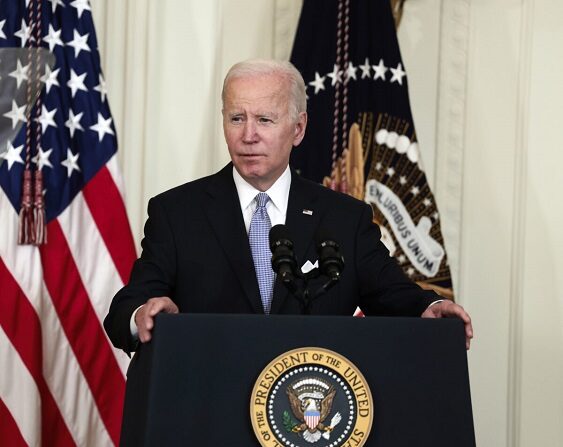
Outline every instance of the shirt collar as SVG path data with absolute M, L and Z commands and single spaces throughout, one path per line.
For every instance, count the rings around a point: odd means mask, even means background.
M 288 165 L 284 172 L 266 192 L 269 196 L 270 200 L 275 207 L 282 212 L 285 213 L 287 209 L 288 199 L 291 182 L 291 171 Z M 238 172 L 233 165 L 233 177 L 242 210 L 244 210 L 249 206 L 250 206 L 257 194 L 261 192 L 248 183 Z

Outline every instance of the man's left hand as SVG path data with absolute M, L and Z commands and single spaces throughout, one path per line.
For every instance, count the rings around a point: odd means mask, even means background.
M 463 307 L 447 299 L 446 300 L 436 303 L 430 306 L 422 313 L 421 317 L 426 318 L 444 318 L 455 317 L 459 318 L 464 322 L 466 339 L 466 349 L 469 350 L 470 346 L 470 342 L 473 337 L 473 330 L 470 317 Z

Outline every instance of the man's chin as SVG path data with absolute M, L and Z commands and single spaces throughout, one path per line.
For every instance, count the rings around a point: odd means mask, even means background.
M 265 191 L 270 187 L 273 182 L 271 180 L 271 176 L 265 175 L 263 171 L 251 170 L 246 170 L 248 171 L 239 172 L 241 176 L 244 180 L 255 188 L 261 191 Z
M 246 163 L 243 163 L 236 168 L 240 174 L 245 180 L 252 179 L 259 179 L 266 176 L 266 169 L 260 166 L 258 162 L 247 161 Z

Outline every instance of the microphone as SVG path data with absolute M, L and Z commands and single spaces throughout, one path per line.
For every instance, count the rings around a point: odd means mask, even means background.
M 325 229 L 319 229 L 316 236 L 316 246 L 319 257 L 319 269 L 324 275 L 328 277 L 331 283 L 338 282 L 341 274 L 344 268 L 344 260 L 339 250 L 339 246 Z
M 279 224 L 272 227 L 269 233 L 269 242 L 272 255 L 271 263 L 273 269 L 287 286 L 293 285 L 295 273 L 297 269 L 297 262 L 293 250 L 293 243 L 290 238 L 288 228 L 284 225 Z

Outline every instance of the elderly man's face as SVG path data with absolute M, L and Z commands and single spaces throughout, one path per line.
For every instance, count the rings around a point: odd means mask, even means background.
M 236 169 L 245 180 L 259 190 L 265 191 L 277 180 L 287 166 L 292 148 L 300 143 L 304 135 L 307 118 L 306 113 L 300 113 L 297 122 L 291 119 L 288 108 L 289 100 L 288 82 L 278 75 L 256 75 L 248 77 L 232 79 L 226 87 L 223 114 L 223 123 L 224 133 L 230 155 Z

